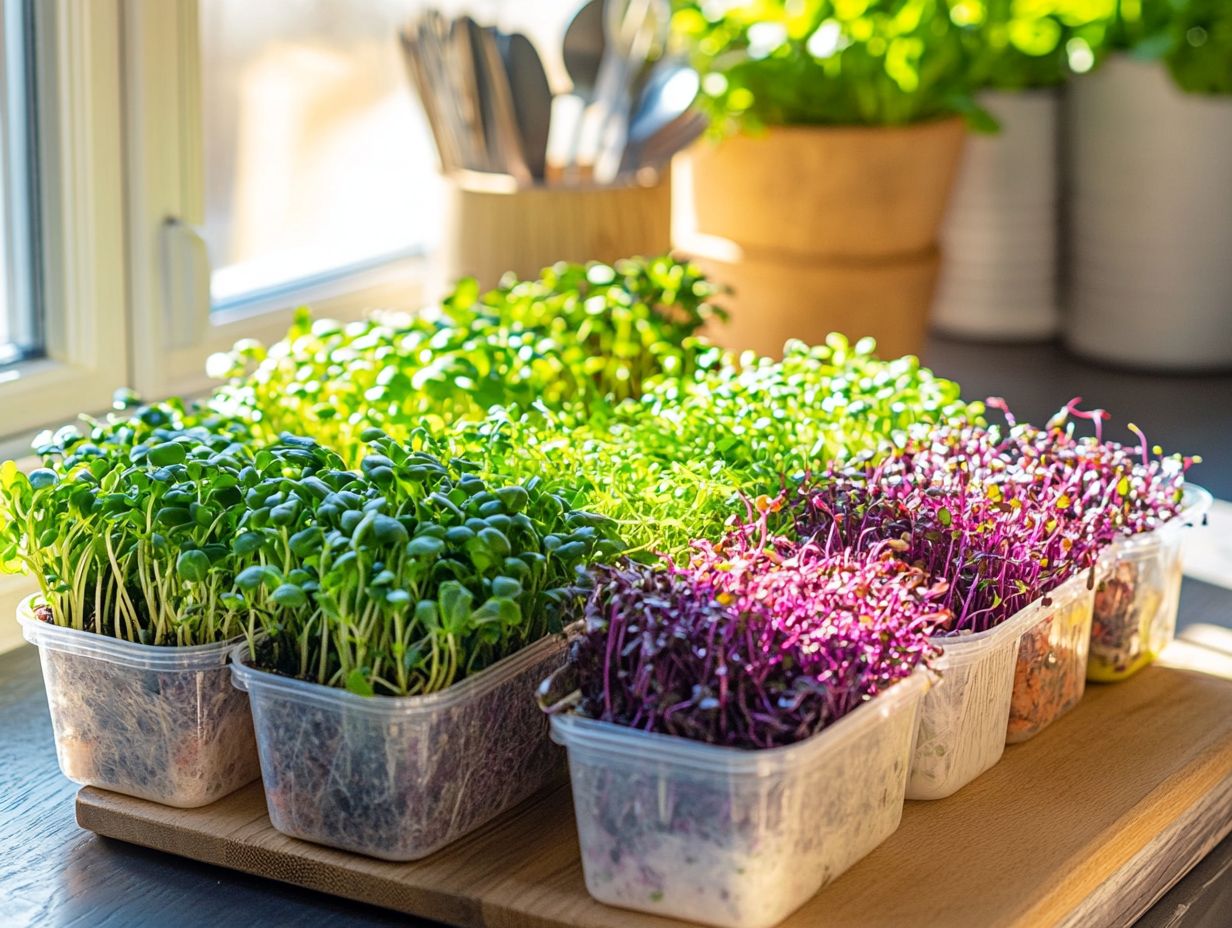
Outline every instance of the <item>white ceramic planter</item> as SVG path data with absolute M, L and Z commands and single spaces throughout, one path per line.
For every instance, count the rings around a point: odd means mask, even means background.
M 1051 89 L 1020 92 L 988 92 L 979 101 L 1003 126 L 998 135 L 972 135 L 968 141 L 941 236 L 943 263 L 932 319 L 934 329 L 951 336 L 990 340 L 1039 340 L 1055 335 L 1059 326 L 1057 255 L 1058 241 L 1058 145 L 1059 95 Z
M 1070 267 L 1064 339 L 1073 350 L 1101 361 L 1153 369 L 1206 369 L 1232 366 L 1232 98 L 1189 95 L 1176 88 L 1163 65 L 1113 56 L 1100 70 L 1072 83 L 1068 117 L 1069 222 L 1068 243 Z

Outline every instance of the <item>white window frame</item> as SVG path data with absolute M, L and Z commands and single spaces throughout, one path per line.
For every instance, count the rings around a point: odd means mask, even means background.
M 327 274 L 252 297 L 221 312 L 210 313 L 209 266 L 199 229 L 204 213 L 204 173 L 197 1 L 193 0 L 28 0 L 37 30 L 37 113 L 43 357 L 0 368 L 0 459 L 27 455 L 31 436 L 43 428 L 71 421 L 80 413 L 104 413 L 116 389 L 130 385 L 149 398 L 202 393 L 212 385 L 203 371 L 208 356 L 250 336 L 270 342 L 284 335 L 296 306 L 309 304 L 320 314 L 349 320 L 377 307 L 419 307 L 427 290 L 428 261 L 420 256 L 377 263 L 349 273 Z M 33 578 L 0 576 L 0 616 L 12 615 L 19 599 L 35 589 Z M 0 622 L 0 652 L 21 640 L 16 624 Z
M 35 64 L 38 81 L 36 123 L 39 134 L 39 188 L 42 240 L 43 358 L 0 368 L 0 438 L 27 436 L 48 424 L 108 408 L 112 394 L 128 377 L 128 328 L 123 210 L 123 170 L 120 93 L 119 0 L 49 0 L 31 4 L 40 40 Z
M 73 420 L 81 412 L 100 412 L 109 407 L 113 392 L 127 382 L 129 333 L 123 203 L 124 174 L 121 123 L 120 0 L 40 0 L 29 3 L 38 41 L 35 64 L 37 100 L 33 121 L 39 136 L 38 195 L 41 262 L 43 358 L 0 368 L 0 458 L 24 455 L 34 432 L 46 426 Z M 37 589 L 33 577 L 0 575 L 0 617 L 11 618 L 20 599 Z M 21 641 L 16 622 L 0 621 L 0 652 Z
M 140 361 L 132 373 L 133 386 L 144 396 L 192 395 L 212 386 L 203 369 L 209 354 L 228 349 L 240 338 L 256 338 L 269 343 L 285 334 L 296 306 L 309 305 L 319 314 L 346 320 L 360 317 L 368 310 L 386 307 L 407 309 L 419 306 L 424 295 L 428 263 L 424 257 L 400 258 L 347 273 L 330 274 L 257 294 L 222 311 L 210 313 L 210 267 L 201 231 L 205 208 L 198 0 L 122 0 L 125 59 L 125 102 L 127 147 L 129 266 L 134 358 Z

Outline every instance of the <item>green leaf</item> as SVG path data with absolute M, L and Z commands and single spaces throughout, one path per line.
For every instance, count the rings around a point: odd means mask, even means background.
M 441 583 L 438 596 L 441 624 L 446 633 L 456 635 L 462 634 L 469 623 L 473 604 L 473 594 L 459 582 L 451 580 Z
M 179 577 L 187 583 L 198 583 L 206 580 L 210 567 L 210 561 L 208 555 L 202 550 L 189 550 L 181 553 L 177 559 L 176 570 Z
M 373 697 L 375 693 L 374 689 L 366 671 L 361 668 L 355 668 L 349 672 L 346 678 L 346 687 L 347 691 L 360 696 L 367 697 Z
M 433 631 L 440 627 L 440 617 L 438 603 L 433 600 L 420 600 L 415 607 L 414 616 L 416 622 L 423 625 L 426 630 Z
M 494 491 L 509 513 L 516 513 L 525 509 L 529 501 L 529 495 L 523 486 L 514 485 L 499 488 Z
M 152 464 L 158 467 L 165 467 L 183 463 L 187 456 L 187 451 L 184 445 L 176 442 L 166 442 L 152 447 L 147 451 L 147 460 Z
M 492 580 L 492 592 L 494 596 L 515 599 L 522 594 L 522 584 L 516 579 L 505 576 L 498 576 Z
M 445 542 L 439 538 L 428 535 L 420 535 L 410 541 L 407 546 L 407 554 L 413 557 L 432 557 L 439 556 L 445 549 Z
M 257 551 L 260 547 L 262 542 L 262 538 L 261 534 L 251 531 L 246 531 L 237 536 L 232 544 L 232 550 L 237 557 L 246 557 Z
M 58 478 L 55 472 L 46 468 L 40 468 L 31 472 L 28 479 L 34 490 L 41 490 L 54 485 L 58 482 Z
M 246 592 L 251 592 L 259 589 L 263 586 L 271 586 L 281 582 L 281 575 L 276 569 L 267 566 L 255 565 L 245 569 L 238 574 L 235 581 L 237 586 Z
M 284 583 L 276 588 L 270 597 L 278 605 L 289 608 L 296 609 L 306 606 L 308 602 L 307 596 L 302 588 L 290 583 Z

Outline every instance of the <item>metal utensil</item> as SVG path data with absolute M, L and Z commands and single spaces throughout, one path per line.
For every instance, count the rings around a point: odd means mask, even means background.
M 679 116 L 671 122 L 661 128 L 638 145 L 636 162 L 628 170 L 634 170 L 644 167 L 656 168 L 661 170 L 666 167 L 674 155 L 686 148 L 702 135 L 708 126 L 708 120 L 701 112 L 689 111 Z
M 598 143 L 594 159 L 594 177 L 600 183 L 610 183 L 618 173 L 627 138 L 633 81 L 639 68 L 659 51 L 666 42 L 670 25 L 670 9 L 666 0 L 607 0 L 604 11 L 605 43 L 596 91 Z
M 398 34 L 408 75 L 418 96 L 435 143 L 442 173 L 448 173 L 460 167 L 455 154 L 449 147 L 437 108 L 437 101 L 431 90 L 431 81 L 427 73 L 418 39 L 418 21 L 411 21 Z
M 629 122 L 628 138 L 630 143 L 643 141 L 689 109 L 694 103 L 700 90 L 700 79 L 696 71 L 680 58 L 657 61 L 640 92 Z
M 481 104 L 489 154 L 496 170 L 509 174 L 520 184 L 531 184 L 532 176 L 523 154 L 509 79 L 493 31 L 481 27 L 470 17 L 462 17 L 469 32 L 473 52 L 475 80 Z
M 534 179 L 542 180 L 546 173 L 547 150 L 552 114 L 552 92 L 540 56 L 528 38 L 519 32 L 507 37 L 507 47 L 503 54 L 524 160 Z
M 443 170 L 447 172 L 470 166 L 470 158 L 463 137 L 465 133 L 455 107 L 448 104 L 449 92 L 441 89 L 449 84 L 450 78 L 442 54 L 437 30 L 429 15 L 425 15 L 413 24 L 413 32 L 409 30 L 404 39 L 404 50 L 415 59 L 413 68 L 421 84 L 420 93 L 430 124 L 434 130 Z
M 577 12 L 565 31 L 562 48 L 564 65 L 573 86 L 573 93 L 588 98 L 593 97 L 605 45 L 604 24 L 604 0 L 589 0 Z
M 703 132 L 707 124 L 706 118 L 692 109 L 700 90 L 700 79 L 697 73 L 680 58 L 657 62 L 643 89 L 630 121 L 627 143 L 620 164 L 620 173 L 624 174 L 645 166 L 659 166 L 667 162 L 675 152 L 687 146 Z
M 465 20 L 461 18 L 452 20 L 449 27 L 448 54 L 448 68 L 459 90 L 454 103 L 460 113 L 465 132 L 465 145 L 469 152 L 468 167 L 474 170 L 493 170 L 494 166 L 489 154 L 489 146 L 476 77 L 475 59 L 470 30 Z

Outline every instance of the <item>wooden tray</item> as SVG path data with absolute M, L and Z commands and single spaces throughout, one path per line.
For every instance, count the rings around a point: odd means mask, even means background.
M 1029 743 L 1008 749 L 1001 763 L 949 800 L 907 803 L 901 827 L 890 839 L 784 922 L 783 926 L 903 926 L 1123 926 L 1135 920 L 1232 828 L 1232 649 L 1219 629 L 1197 629 L 1196 640 L 1175 642 L 1162 663 L 1121 684 L 1089 687 L 1081 706 Z M 567 786 L 530 800 L 490 826 L 422 862 L 390 864 L 289 839 L 270 827 L 258 783 L 209 807 L 188 812 L 87 788 L 77 795 L 78 822 L 99 834 L 459 926 L 526 928 L 666 926 L 674 922 L 595 904 L 585 892 Z

